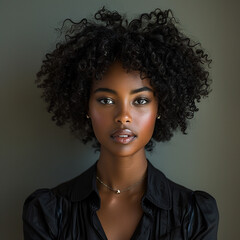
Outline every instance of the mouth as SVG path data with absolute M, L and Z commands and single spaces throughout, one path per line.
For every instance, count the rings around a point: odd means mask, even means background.
M 131 130 L 127 129 L 119 129 L 115 131 L 111 136 L 111 137 L 114 141 L 114 142 L 123 144 L 127 144 L 135 140 L 136 136 L 137 137 Z

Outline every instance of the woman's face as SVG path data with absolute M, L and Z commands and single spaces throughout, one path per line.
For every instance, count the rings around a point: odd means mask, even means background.
M 106 151 L 114 155 L 123 157 L 126 156 L 131 156 L 140 151 L 144 151 L 144 148 L 151 138 L 154 130 L 158 107 L 157 99 L 154 95 L 154 91 L 149 82 L 149 79 L 142 80 L 138 72 L 136 71 L 128 73 L 122 67 L 121 63 L 115 62 L 109 69 L 101 80 L 93 82 L 89 102 L 89 110 L 88 114 L 90 117 L 95 135 L 101 145 L 101 152 Z

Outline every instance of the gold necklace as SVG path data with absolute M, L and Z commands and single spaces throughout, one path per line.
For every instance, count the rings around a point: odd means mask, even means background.
M 102 182 L 98 176 L 96 176 L 96 178 L 99 182 L 100 183 L 110 190 L 116 193 L 116 194 L 120 194 L 120 193 L 128 191 L 134 187 L 142 182 L 145 178 L 145 176 L 139 181 L 128 187 L 121 190 L 119 189 L 114 189 L 109 186 L 103 182 Z

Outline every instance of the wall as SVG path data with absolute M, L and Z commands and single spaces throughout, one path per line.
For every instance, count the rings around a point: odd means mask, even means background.
M 239 45 L 240 37 L 238 22 L 239 2 L 232 0 L 227 1 L 219 0 L 203 1 L 177 0 L 165 0 L 161 1 L 151 0 L 114 1 L 72 0 L 13 1 L 1 0 L 0 5 L 0 169 L 0 226 L 1 240 L 23 239 L 21 218 L 22 206 L 25 198 L 37 188 L 52 187 L 79 174 L 94 162 L 98 156 L 93 153 L 90 146 L 84 146 L 70 135 L 68 129 L 56 127 L 50 120 L 50 116 L 46 111 L 46 107 L 40 98 L 40 92 L 34 84 L 35 74 L 38 70 L 45 53 L 54 47 L 57 35 L 54 29 L 61 26 L 62 21 L 69 17 L 77 21 L 83 17 L 88 17 L 105 4 L 109 9 L 127 13 L 130 17 L 142 12 L 152 10 L 157 7 L 164 9 L 171 8 L 180 21 L 184 32 L 202 43 L 203 47 L 208 50 L 214 61 L 212 65 L 213 91 L 209 98 L 200 104 L 200 110 L 193 120 L 186 136 L 177 133 L 171 142 L 159 144 L 153 154 L 148 156 L 154 165 L 163 171 L 171 179 L 192 189 L 202 189 L 212 194 L 217 200 L 220 213 L 219 240 L 237 239 L 240 234 L 239 225 L 240 210 L 239 206 L 240 198 L 238 182 L 240 182 L 239 167 L 240 148 L 239 143 L 240 128 L 239 95 L 240 83 L 238 77 L 240 49 Z

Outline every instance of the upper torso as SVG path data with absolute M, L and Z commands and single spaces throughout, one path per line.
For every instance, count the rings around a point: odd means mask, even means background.
M 149 239 L 176 240 L 186 239 L 217 240 L 218 212 L 215 199 L 205 192 L 189 190 L 169 180 L 158 170 L 153 167 L 149 161 L 148 165 L 147 188 L 139 204 L 142 211 L 135 229 L 133 232 L 131 239 L 145 240 Z M 104 224 L 100 222 L 101 217 L 100 210 L 101 203 L 98 191 L 96 185 L 96 164 L 90 168 L 78 177 L 53 189 L 42 189 L 35 192 L 26 200 L 23 213 L 24 229 L 25 240 L 49 239 L 68 240 L 72 239 L 77 240 L 92 240 L 107 239 L 105 232 L 103 228 Z M 118 228 L 123 230 L 126 223 L 125 218 L 121 219 L 122 225 Z M 117 212 L 111 216 L 117 218 Z M 123 238 L 128 235 L 122 234 Z M 118 240 L 126 240 L 120 238 Z

